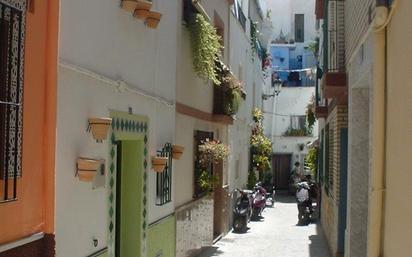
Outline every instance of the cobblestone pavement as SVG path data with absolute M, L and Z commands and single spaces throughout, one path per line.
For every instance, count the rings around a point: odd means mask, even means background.
M 278 196 L 274 208 L 266 208 L 263 214 L 264 220 L 249 223 L 250 228 L 247 233 L 241 234 L 230 233 L 223 238 L 214 245 L 204 250 L 200 257 L 330 257 L 326 241 L 321 228 L 319 224 L 311 224 L 308 226 L 297 226 L 297 207 L 293 196 Z

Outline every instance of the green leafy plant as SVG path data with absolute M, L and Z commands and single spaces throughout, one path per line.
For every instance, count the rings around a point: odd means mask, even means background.
M 319 37 L 316 37 L 315 40 L 310 41 L 307 46 L 304 47 L 308 49 L 315 55 L 313 56 L 318 57 L 319 51 Z
M 255 108 L 253 111 L 252 115 L 253 119 L 256 123 L 264 121 L 263 120 L 263 115 L 262 111 L 258 108 Z
M 206 192 L 208 193 L 212 191 L 215 186 L 218 185 L 219 179 L 215 176 L 209 173 L 208 171 L 204 170 L 203 170 L 200 175 L 198 181 L 198 183 L 201 189 Z
M 251 190 L 253 189 L 257 182 L 257 178 L 255 173 L 252 169 L 252 171 L 249 171 L 247 184 L 247 188 Z
M 200 161 L 199 159 L 200 164 L 204 167 L 212 163 L 218 163 L 222 161 L 226 158 L 228 157 L 230 151 L 228 146 L 227 146 L 219 141 L 215 140 L 211 140 L 207 139 L 206 141 L 202 142 L 202 143 L 199 147 L 199 155 Z
M 252 164 L 255 169 L 262 172 L 270 169 L 270 165 L 272 154 L 272 143 L 271 139 L 264 135 L 263 126 L 263 114 L 261 110 L 256 107 L 253 112 L 253 118 L 255 123 L 250 140 L 251 149 L 252 157 Z
M 251 45 L 252 50 L 257 52 L 258 50 L 258 43 L 259 45 L 258 38 L 259 32 L 257 28 L 258 23 L 251 20 L 250 23 L 251 27 L 250 27 Z
M 284 136 L 299 137 L 312 136 L 312 132 L 307 126 L 307 124 L 306 123 L 304 128 L 295 129 L 290 127 L 289 127 L 287 131 L 284 134 Z
M 237 79 L 227 66 L 220 62 L 216 65 L 218 65 L 218 77 L 221 83 L 218 87 L 224 92 L 224 102 L 223 100 L 224 108 L 224 113 L 227 115 L 234 115 L 237 113 L 241 103 L 243 98 L 245 98 L 246 94 L 243 87 L 243 83 Z
M 308 153 L 305 158 L 305 162 L 308 166 L 311 172 L 313 177 L 316 177 L 318 165 L 318 153 L 319 149 L 316 147 L 314 147 L 309 149 Z
M 240 105 L 242 101 L 241 93 L 239 91 L 235 90 L 227 90 L 225 94 L 227 99 L 225 102 L 225 107 L 224 105 L 225 113 L 225 114 L 230 115 L 234 115 L 238 112 Z
M 316 122 L 316 117 L 314 112 L 315 106 L 315 98 L 313 94 L 311 98 L 311 99 L 308 105 L 307 104 L 306 113 L 306 125 L 309 132 L 312 133 L 313 127 Z
M 216 69 L 216 61 L 218 61 L 222 47 L 221 43 L 221 38 L 217 34 L 216 29 L 200 14 L 194 14 L 191 20 L 188 24 L 188 28 L 190 33 L 192 54 L 193 60 L 193 66 L 195 71 L 199 77 L 205 80 L 211 80 L 215 84 L 219 86 L 221 82 L 218 79 L 218 75 Z

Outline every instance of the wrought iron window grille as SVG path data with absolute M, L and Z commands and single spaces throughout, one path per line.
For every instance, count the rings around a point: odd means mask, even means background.
M 26 4 L 24 0 L 0 0 L 0 189 L 0 203 L 8 202 L 17 200 L 17 179 L 22 175 L 22 143 L 23 111 L 22 107 L 23 87 L 24 47 L 25 25 L 25 8 Z
M 172 201 L 172 159 L 172 146 L 170 143 L 166 143 L 162 149 L 157 152 L 157 156 L 162 157 L 167 157 L 168 159 L 167 163 L 163 171 L 164 172 L 157 173 L 156 178 L 156 205 L 160 206 L 168 203 Z

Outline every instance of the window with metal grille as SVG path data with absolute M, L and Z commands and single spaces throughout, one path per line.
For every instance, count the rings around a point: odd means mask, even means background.
M 24 1 L 0 0 L 0 190 L 0 202 L 5 202 L 12 201 L 17 199 L 17 178 L 22 175 L 22 167 L 21 163 L 22 155 L 22 129 L 23 123 L 22 114 L 23 80 L 24 40 L 25 22 L 24 11 L 25 5 Z
M 195 142 L 194 147 L 195 147 L 194 151 L 195 155 L 194 166 L 194 193 L 193 198 L 197 198 L 205 195 L 207 192 L 200 187 L 199 182 L 198 182 L 202 172 L 205 170 L 206 171 L 211 175 L 213 174 L 213 165 L 211 164 L 205 169 L 201 167 L 199 160 L 200 160 L 199 155 L 200 154 L 199 149 L 199 145 L 200 145 L 207 140 L 205 139 L 213 140 L 213 132 L 199 131 L 195 131 L 194 139 Z
M 156 205 L 163 205 L 167 203 L 171 202 L 172 190 L 172 146 L 170 143 L 166 143 L 164 147 L 160 150 L 158 152 L 158 156 L 165 157 L 169 158 L 168 159 L 167 163 L 163 171 L 164 172 L 157 173 L 156 180 Z

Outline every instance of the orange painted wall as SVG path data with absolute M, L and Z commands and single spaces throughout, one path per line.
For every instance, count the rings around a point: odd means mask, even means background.
M 54 233 L 55 173 L 54 163 L 56 124 L 56 95 L 57 73 L 58 19 L 59 9 L 58 0 L 34 0 L 35 6 L 34 13 L 27 12 L 26 24 L 24 98 L 23 153 L 23 176 L 18 182 L 18 201 L 0 205 L 0 243 L 10 242 L 37 232 Z

